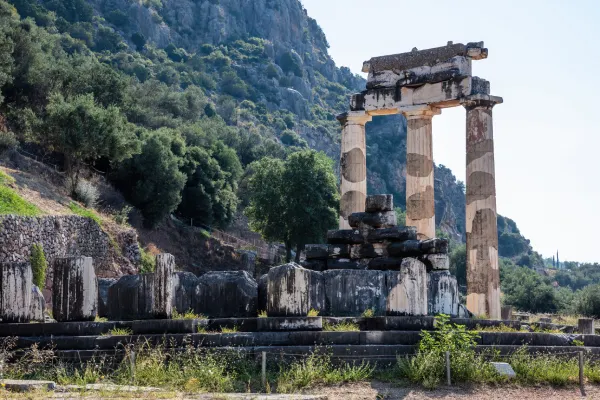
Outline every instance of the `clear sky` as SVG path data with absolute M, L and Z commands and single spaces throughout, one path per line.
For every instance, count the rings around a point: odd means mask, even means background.
M 430 0 L 425 2 L 394 0 L 301 0 L 311 17 L 316 19 L 328 38 L 331 54 L 338 66 L 346 66 L 356 73 L 360 73 L 362 62 L 376 56 L 441 46 L 450 41 L 457 43 L 484 41 L 489 51 L 488 59 L 473 62 L 473 74 L 491 81 L 491 94 L 503 97 L 505 103 L 494 107 L 494 129 L 498 212 L 515 220 L 522 233 L 530 239 L 533 247 L 547 257 L 559 250 L 561 260 L 600 262 L 596 241 L 600 231 L 600 108 L 600 1 L 592 0 L 515 0 L 494 1 Z M 448 166 L 460 180 L 465 181 L 465 112 L 463 108 L 444 109 L 433 121 L 435 163 Z

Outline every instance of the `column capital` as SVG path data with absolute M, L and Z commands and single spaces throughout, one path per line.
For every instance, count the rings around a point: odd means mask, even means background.
M 418 106 L 411 106 L 403 107 L 399 108 L 399 112 L 405 116 L 407 120 L 414 119 L 429 119 L 433 118 L 433 116 L 441 114 L 441 110 L 436 107 L 425 105 L 420 105 Z
M 368 114 L 364 111 L 349 111 L 341 114 L 336 117 L 339 122 L 343 126 L 349 123 L 354 124 L 364 125 L 368 122 L 372 121 L 372 116 Z
M 502 104 L 503 102 L 502 97 L 489 95 L 490 94 L 474 94 L 461 99 L 461 104 L 468 110 L 478 108 L 491 109 L 497 104 Z

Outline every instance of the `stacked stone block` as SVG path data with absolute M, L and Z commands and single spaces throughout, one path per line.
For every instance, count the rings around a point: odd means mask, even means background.
M 393 195 L 375 195 L 366 197 L 365 212 L 354 213 L 348 216 L 348 223 L 352 229 L 332 230 L 327 233 L 327 244 L 306 245 L 306 260 L 302 262 L 302 266 L 315 272 L 323 272 L 325 283 L 326 305 L 325 312 L 329 315 L 358 315 L 366 309 L 372 309 L 376 315 L 421 315 L 443 313 L 458 315 L 458 291 L 456 280 L 449 272 L 448 240 L 437 238 L 418 240 L 416 227 L 396 227 L 396 215 L 393 209 Z

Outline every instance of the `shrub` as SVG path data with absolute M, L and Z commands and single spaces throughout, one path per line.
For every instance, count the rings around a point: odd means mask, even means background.
M 94 208 L 97 204 L 99 196 L 99 192 L 95 185 L 88 181 L 84 180 L 79 180 L 73 192 L 75 200 L 79 201 L 89 208 Z
M 153 249 L 157 249 L 154 245 L 150 244 L 145 248 L 141 248 L 141 258 L 140 262 L 139 273 L 149 273 L 154 272 L 156 266 L 156 262 L 155 255 Z
M 134 208 L 128 205 L 126 205 L 121 208 L 121 210 L 117 211 L 113 216 L 114 219 L 117 224 L 123 225 L 127 224 L 129 217 L 129 215 L 133 209 Z
M 589 317 L 600 318 L 600 285 L 591 285 L 587 286 L 581 290 L 576 292 L 574 303 L 574 311 L 579 314 Z
M 4 152 L 5 151 L 16 147 L 18 143 L 18 142 L 13 132 L 9 131 L 8 132 L 2 131 L 0 129 L 0 152 Z
M 33 284 L 42 289 L 45 287 L 47 263 L 43 249 L 42 245 L 38 243 L 33 243 L 31 250 L 30 261 L 32 270 L 33 278 Z

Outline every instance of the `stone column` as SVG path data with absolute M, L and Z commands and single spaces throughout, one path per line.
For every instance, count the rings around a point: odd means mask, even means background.
M 502 102 L 502 98 L 483 94 L 474 94 L 461 102 L 466 109 L 466 241 L 467 275 L 467 309 L 477 316 L 484 315 L 494 319 L 501 319 L 498 256 L 498 245 L 495 176 L 492 110 L 493 106 Z
M 353 111 L 337 116 L 342 126 L 340 172 L 341 177 L 340 190 L 340 229 L 350 229 L 348 222 L 348 216 L 355 212 L 364 212 L 367 191 L 366 156 L 366 147 L 365 124 L 373 119 L 363 111 Z
M 173 293 L 173 285 L 175 265 L 175 260 L 173 255 L 167 253 L 164 253 L 156 255 L 156 266 L 154 274 L 154 283 L 153 288 L 154 292 L 153 297 L 153 305 L 152 310 L 155 318 L 171 318 L 172 313 Z
M 98 293 L 98 287 L 92 257 L 67 257 L 65 258 L 55 258 L 53 264 L 53 288 L 52 295 L 53 317 L 57 322 L 80 321 L 93 321 L 97 315 Z
M 420 106 L 410 110 L 402 110 L 407 122 L 406 203 L 406 226 L 416 226 L 419 241 L 435 237 L 435 214 L 434 191 L 434 170 L 432 146 L 432 117 L 441 113 L 438 108 L 427 106 Z
M 29 321 L 32 290 L 32 273 L 31 266 L 27 263 L 16 263 L 4 262 L 0 264 L 0 318 L 2 322 L 22 323 Z

